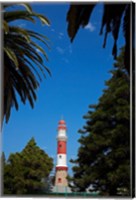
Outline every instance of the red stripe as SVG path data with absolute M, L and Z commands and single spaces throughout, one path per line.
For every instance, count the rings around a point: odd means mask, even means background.
M 62 166 L 58 166 L 57 165 L 56 170 L 66 170 L 67 172 L 68 168 L 69 167 Z
M 66 141 L 58 141 L 58 143 L 57 154 L 66 154 Z
M 66 130 L 67 128 L 63 126 L 59 126 L 58 129 L 59 130 Z

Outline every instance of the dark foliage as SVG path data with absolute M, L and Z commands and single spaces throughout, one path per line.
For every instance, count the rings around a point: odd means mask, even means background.
M 4 188 L 3 193 L 6 194 L 15 194 L 19 195 L 28 194 L 42 194 L 43 192 L 47 192 L 47 189 L 49 192 L 49 185 L 48 178 L 49 180 L 49 175 L 53 167 L 53 160 L 41 149 L 37 146 L 35 141 L 33 137 L 28 143 L 24 149 L 20 153 L 10 154 L 10 155 L 7 162 L 5 162 L 4 169 Z
M 120 29 L 122 24 L 120 23 L 124 23 L 123 24 L 122 30 L 124 35 L 125 41 L 125 52 L 124 61 L 125 67 L 130 74 L 130 67 L 129 69 L 130 63 L 130 50 L 131 46 L 130 41 L 131 38 L 133 45 L 133 49 L 134 47 L 134 40 L 132 40 L 131 30 L 132 32 L 133 30 L 133 37 L 134 35 L 134 13 L 131 14 L 130 9 L 132 12 L 132 8 L 134 8 L 134 4 L 130 3 L 118 3 L 120 2 L 114 3 L 104 3 L 103 13 L 100 31 L 100 34 L 103 34 L 103 30 L 105 27 L 105 31 L 103 47 L 105 47 L 108 34 L 111 32 L 114 40 L 114 44 L 112 50 L 112 54 L 116 60 L 117 52 L 117 42 Z M 77 4 L 71 4 L 71 5 L 67 14 L 68 28 L 68 34 L 71 40 L 71 42 L 73 41 L 80 27 L 80 26 L 85 27 L 88 23 L 91 16 L 96 5 L 96 4 L 93 3 L 85 4 L 84 3 L 79 5 Z
M 129 77 L 128 73 L 124 67 L 123 62 L 124 54 L 124 50 L 123 48 L 120 55 L 117 59 L 117 61 L 115 64 L 116 69 L 111 71 L 112 75 L 111 79 L 106 82 L 107 87 L 104 91 L 103 95 L 99 98 L 99 103 L 95 106 L 90 107 L 88 114 L 85 117 L 86 121 L 86 125 L 78 132 L 82 135 L 79 140 L 80 146 L 78 151 L 78 155 L 76 160 L 71 160 L 75 165 L 73 169 L 74 176 L 69 180 L 74 182 L 70 185 L 74 191 L 85 191 L 88 187 L 92 191 L 98 191 L 101 195 L 114 196 L 129 196 L 130 194 L 130 115 L 129 117 L 130 110 L 130 106 Z
M 16 25 L 15 21 L 24 20 L 26 23 L 29 22 L 35 23 L 37 18 L 44 24 L 49 25 L 48 19 L 44 16 L 33 11 L 29 4 L 21 4 L 21 6 L 24 6 L 25 10 L 21 9 L 19 5 L 15 4 L 4 4 L 3 7 L 4 11 L 3 18 L 3 28 L 4 44 L 3 42 L 4 48 L 4 90 L 3 88 L 4 96 L 4 102 L 3 119 L 5 116 L 6 122 L 8 122 L 10 115 L 12 107 L 14 107 L 17 111 L 19 108 L 18 100 L 20 99 L 23 104 L 25 104 L 27 99 L 33 109 L 35 100 L 36 101 L 37 97 L 36 93 L 39 86 L 39 81 L 41 81 L 41 74 L 46 78 L 45 72 L 50 73 L 48 69 L 45 65 L 45 60 L 48 60 L 45 50 L 41 46 L 43 43 L 48 49 L 48 38 L 40 33 Z M 38 53 L 41 52 L 41 54 Z

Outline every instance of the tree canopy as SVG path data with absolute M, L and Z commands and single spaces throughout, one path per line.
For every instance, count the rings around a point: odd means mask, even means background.
M 4 194 L 16 194 L 20 195 L 27 194 L 40 194 L 44 192 L 47 192 L 47 187 L 49 175 L 53 167 L 53 160 L 41 149 L 37 146 L 35 141 L 33 137 L 28 143 L 24 149 L 19 153 L 11 154 L 10 155 L 7 161 L 6 160 L 3 169 L 4 167 L 4 178 L 3 176 L 4 182 Z
M 130 72 L 130 48 L 134 48 L 134 37 L 135 32 L 134 28 L 135 22 L 134 5 L 132 3 L 124 2 L 109 3 L 105 2 L 104 5 L 103 10 L 103 14 L 101 22 L 100 35 L 104 34 L 103 33 L 103 29 L 105 28 L 105 33 L 103 47 L 105 47 L 108 34 L 112 33 L 113 38 L 114 42 L 112 50 L 112 54 L 116 60 L 117 54 L 117 42 L 121 25 L 122 29 L 125 40 L 125 48 L 124 65 L 128 72 Z M 68 29 L 67 29 L 71 42 L 73 41 L 80 27 L 80 26 L 85 27 L 87 25 L 95 7 L 96 7 L 97 3 L 90 3 L 74 4 L 72 3 L 68 11 L 67 15 Z M 132 42 L 132 47 L 131 46 L 130 39 Z
M 4 44 L 3 48 L 4 50 L 4 108 L 3 115 L 8 123 L 12 107 L 15 107 L 17 111 L 19 107 L 18 100 L 20 99 L 23 104 L 28 100 L 32 108 L 34 107 L 34 102 L 37 98 L 36 91 L 39 86 L 39 82 L 42 80 L 41 75 L 46 76 L 46 72 L 50 74 L 49 70 L 45 64 L 45 60 L 48 60 L 47 53 L 46 55 L 45 49 L 42 48 L 41 44 L 45 46 L 48 50 L 49 46 L 49 41 L 46 36 L 39 33 L 28 28 L 24 28 L 16 25 L 15 21 L 23 20 L 27 23 L 28 22 L 34 23 L 37 22 L 37 18 L 43 25 L 50 25 L 49 20 L 44 16 L 40 14 L 33 11 L 29 4 L 7 4 L 3 3 L 3 22 Z M 24 9 L 20 9 L 22 5 Z M 38 53 L 41 52 L 41 54 Z
M 91 191 L 98 191 L 101 195 L 114 196 L 119 195 L 130 196 L 130 115 L 129 117 L 130 109 L 130 93 L 129 89 L 130 85 L 129 80 L 129 75 L 125 68 L 123 63 L 124 55 L 124 49 L 122 49 L 119 57 L 117 57 L 117 62 L 113 65 L 117 68 L 111 71 L 112 76 L 106 83 L 106 88 L 101 96 L 97 105 L 90 105 L 88 113 L 84 116 L 86 123 L 82 130 L 78 130 L 81 135 L 79 140 L 80 146 L 78 150 L 77 160 L 70 160 L 74 164 L 73 169 L 73 176 L 70 180 L 74 183 L 70 185 L 74 191 L 84 191 L 88 188 Z

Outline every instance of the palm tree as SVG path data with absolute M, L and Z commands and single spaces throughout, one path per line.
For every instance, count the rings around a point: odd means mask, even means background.
M 132 41 L 132 47 L 134 48 L 134 39 L 130 36 L 135 37 L 134 30 L 135 19 L 133 18 L 135 17 L 134 10 L 134 4 L 126 2 L 122 3 L 117 2 L 112 3 L 108 3 L 104 2 L 103 13 L 101 27 L 100 32 L 100 36 L 103 32 L 104 27 L 105 29 L 105 33 L 103 47 L 107 46 L 106 45 L 106 40 L 109 33 L 113 33 L 112 34 L 114 41 L 114 42 L 112 50 L 112 54 L 116 60 L 117 55 L 117 42 L 119 33 L 121 26 L 122 26 L 125 41 L 125 54 L 124 63 L 127 70 L 130 74 L 130 47 L 131 49 L 130 39 L 130 37 Z M 70 38 L 71 42 L 73 41 L 80 27 L 80 26 L 85 27 L 88 23 L 92 13 L 94 9 L 97 4 L 96 3 L 92 3 L 86 4 L 88 3 L 83 3 L 81 4 L 71 4 L 67 14 L 68 27 L 67 31 Z M 123 22 L 123 27 L 122 25 L 121 22 Z M 131 31 L 132 31 L 132 35 L 131 36 Z M 131 26 L 132 23 L 132 28 Z
M 26 24 L 29 21 L 33 23 L 35 22 L 37 17 L 44 25 L 50 25 L 49 20 L 44 16 L 33 11 L 30 5 L 25 3 L 20 5 L 26 9 L 20 9 L 17 4 L 7 4 L 3 5 L 4 14 L 3 15 L 3 21 L 4 43 L 4 102 L 3 119 L 5 118 L 7 124 L 9 119 L 12 107 L 15 107 L 17 111 L 19 107 L 18 103 L 19 97 L 24 105 L 28 99 L 28 101 L 33 109 L 34 105 L 34 101 L 36 100 L 36 91 L 39 85 L 39 81 L 41 81 L 41 75 L 46 76 L 45 72 L 47 71 L 50 75 L 50 72 L 44 64 L 44 59 L 48 60 L 45 50 L 38 44 L 40 42 L 45 45 L 49 49 L 49 41 L 47 37 L 39 33 L 32 30 L 26 29 L 15 25 L 14 20 L 25 20 Z M 39 56 L 39 50 L 41 54 Z

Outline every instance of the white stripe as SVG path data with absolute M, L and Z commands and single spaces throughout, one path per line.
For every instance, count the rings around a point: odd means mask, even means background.
M 64 130 L 59 130 L 58 133 L 57 138 L 58 140 L 61 139 L 67 140 L 66 131 Z
M 67 157 L 66 154 L 57 154 L 57 166 L 67 166 L 66 161 Z

